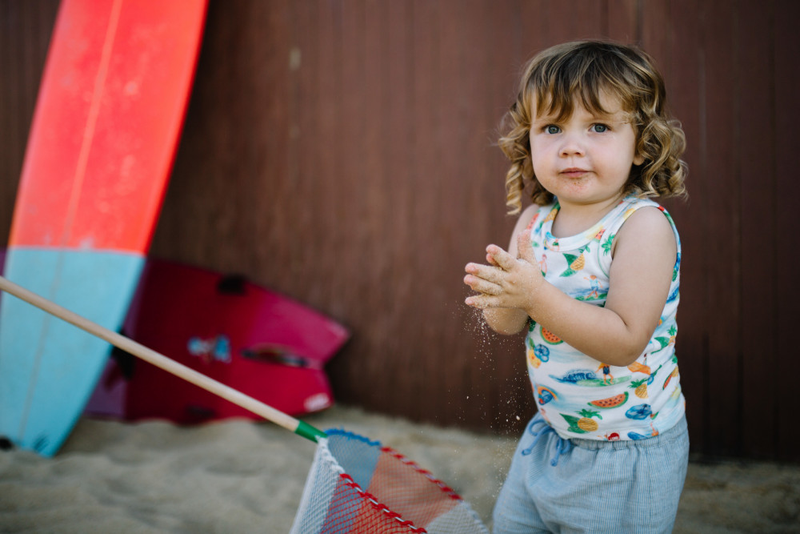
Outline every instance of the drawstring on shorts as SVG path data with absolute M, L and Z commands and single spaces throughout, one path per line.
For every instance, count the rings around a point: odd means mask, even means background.
M 541 437 L 548 433 L 554 433 L 557 439 L 555 443 L 555 454 L 550 462 L 553 467 L 557 466 L 559 457 L 564 454 L 572 450 L 573 444 L 568 440 L 561 437 L 555 431 L 544 419 L 536 417 L 531 423 L 528 430 L 535 438 L 531 446 L 520 453 L 525 456 L 529 455 Z M 533 428 L 537 425 L 543 426 L 538 429 Z

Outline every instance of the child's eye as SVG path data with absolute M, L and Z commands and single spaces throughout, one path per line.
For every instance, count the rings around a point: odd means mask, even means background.
M 549 125 L 545 126 L 544 131 L 549 134 L 556 134 L 561 132 L 559 131 L 561 131 L 559 127 L 555 125 Z
M 591 130 L 597 133 L 603 133 L 609 130 L 608 126 L 604 124 L 593 124 L 591 128 Z

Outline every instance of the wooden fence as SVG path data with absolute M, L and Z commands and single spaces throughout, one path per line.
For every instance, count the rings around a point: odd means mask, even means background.
M 564 40 L 603 37 L 640 44 L 656 58 L 667 80 L 670 101 L 688 136 L 689 203 L 668 202 L 682 235 L 684 256 L 678 349 L 694 452 L 709 455 L 800 461 L 800 418 L 791 407 L 800 367 L 791 333 L 799 319 L 790 290 L 800 248 L 795 203 L 800 197 L 800 181 L 793 163 L 799 112 L 795 94 L 800 43 L 793 34 L 799 5 L 789 0 L 731 2 L 724 0 L 399 0 L 212 0 L 195 86 L 170 187 L 151 251 L 152 255 L 240 274 L 297 298 L 342 321 L 353 330 L 353 339 L 328 367 L 340 402 L 438 424 L 516 433 L 533 409 L 519 337 L 506 338 L 490 333 L 464 304 L 463 265 L 481 258 L 486 243 L 506 244 L 514 221 L 505 216 L 503 181 L 506 164 L 495 144 L 497 123 L 511 102 L 521 64 L 536 51 Z M 57 7 L 54 1 L 0 0 L 0 235 L 7 235 L 39 80 Z

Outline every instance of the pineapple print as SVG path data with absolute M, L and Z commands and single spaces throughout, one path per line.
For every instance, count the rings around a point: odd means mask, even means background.
M 574 255 L 563 253 L 563 255 L 569 263 L 569 267 L 559 276 L 563 277 L 572 276 L 585 267 L 586 262 L 584 254 L 585 251 L 585 247 L 579 251 L 579 255 Z
M 644 399 L 648 399 L 648 386 L 653 383 L 655 379 L 658 372 L 659 372 L 663 365 L 660 365 L 656 370 L 651 373 L 649 371 L 649 367 L 647 373 L 649 376 L 639 380 L 632 380 L 631 383 L 630 388 L 634 389 L 637 397 Z
M 669 337 L 661 336 L 654 339 L 659 342 L 660 348 L 652 352 L 654 354 L 658 352 L 675 343 L 677 331 L 675 325 L 672 325 L 668 331 Z
M 586 432 L 593 432 L 597 430 L 599 426 L 597 422 L 592 418 L 595 417 L 602 418 L 598 412 L 593 410 L 583 409 L 579 413 L 582 417 L 577 422 L 577 427 Z
M 648 398 L 648 392 L 647 388 L 649 377 L 644 379 L 631 381 L 630 387 L 635 390 L 635 395 L 640 398 L 644 399 Z
M 577 414 L 582 417 L 579 418 L 572 415 L 560 414 L 569 425 L 568 431 L 575 433 L 582 434 L 595 431 L 599 428 L 599 424 L 592 418 L 596 417 L 602 420 L 602 416 L 596 411 L 587 409 L 583 409 Z
M 585 258 L 583 254 L 580 254 L 577 259 L 570 264 L 570 268 L 576 271 L 581 270 L 585 267 Z

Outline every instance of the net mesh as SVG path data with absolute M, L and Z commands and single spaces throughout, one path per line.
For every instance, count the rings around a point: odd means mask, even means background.
M 450 488 L 412 461 L 390 448 L 362 436 L 341 430 L 329 430 L 327 439 L 320 440 L 293 526 L 291 534 L 351 533 L 378 534 L 413 533 L 450 534 L 489 533 L 471 507 Z

